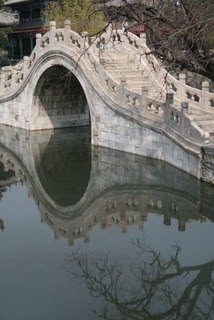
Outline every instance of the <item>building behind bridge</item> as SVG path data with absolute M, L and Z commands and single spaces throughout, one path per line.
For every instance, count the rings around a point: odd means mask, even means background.
M 14 26 L 12 31 L 9 35 L 10 47 L 9 54 L 10 58 L 15 59 L 22 59 L 26 55 L 30 55 L 35 45 L 36 34 L 39 33 L 43 34 L 47 31 L 42 22 L 42 11 L 45 4 L 48 0 L 4 0 L 5 6 L 10 7 L 14 11 L 16 11 L 19 15 L 20 20 L 18 24 Z M 118 7 L 122 4 L 121 0 L 109 0 L 109 5 L 108 6 L 110 12 L 112 7 Z M 144 32 L 143 26 L 139 26 L 132 31 L 136 34 Z M 149 4 L 153 5 L 159 0 L 143 0 L 147 5 Z M 116 28 L 120 23 L 116 22 L 114 24 Z M 131 2 L 132 0 L 128 0 Z
M 9 33 L 10 49 L 9 56 L 13 59 L 22 59 L 24 55 L 29 55 L 33 49 L 35 45 L 35 38 L 37 33 L 41 33 L 44 34 L 46 30 L 42 23 L 41 15 L 42 9 L 46 0 L 37 0 L 33 1 L 29 0 L 4 0 L 4 4 L 9 7 L 14 11 L 18 11 L 20 20 L 19 24 L 15 25 L 11 33 Z

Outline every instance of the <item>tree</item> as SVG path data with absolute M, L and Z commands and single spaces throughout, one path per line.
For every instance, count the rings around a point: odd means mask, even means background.
M 73 271 L 75 276 L 76 275 L 83 279 L 92 297 L 103 300 L 104 308 L 98 313 L 101 319 L 109 319 L 158 320 L 181 320 L 185 319 L 204 320 L 211 320 L 214 316 L 214 306 L 213 302 L 214 286 L 214 261 L 212 260 L 202 264 L 194 265 L 183 265 L 180 260 L 180 248 L 176 247 L 168 257 L 164 256 L 159 252 L 154 251 L 146 245 L 137 241 L 136 243 L 140 257 L 141 258 L 139 264 L 130 265 L 125 273 L 122 266 L 116 264 L 110 260 L 109 256 L 98 258 L 94 258 L 90 255 L 84 254 L 79 251 L 75 251 L 72 256 L 72 260 L 78 268 Z
M 72 1 L 68 0 L 61 0 L 54 2 L 47 2 L 43 14 L 44 22 L 46 25 L 49 20 L 55 20 L 58 27 L 63 27 L 64 21 L 68 19 L 71 20 L 71 28 L 77 32 L 82 33 L 80 32 L 87 31 L 92 35 L 99 32 L 103 29 L 104 25 L 104 20 L 103 13 L 100 7 L 97 6 L 93 1 L 89 0 L 81 0 L 83 1 L 75 0 Z
M 124 0 L 114 1 L 113 7 L 110 0 L 100 0 L 104 8 L 109 22 L 116 21 L 129 22 L 128 30 L 130 26 L 144 26 L 147 34 L 147 41 L 152 53 L 162 60 L 169 70 L 178 68 L 191 71 L 207 77 L 214 81 L 214 4 L 213 0 L 146 0 Z
M 8 38 L 8 33 L 11 32 L 11 28 L 9 27 L 3 27 L 1 28 L 0 26 L 0 53 L 3 50 L 7 50 L 8 48 L 9 43 Z M 4 6 L 4 1 L 2 0 L 0 0 L 0 11 L 7 12 L 11 11 L 10 10 L 10 8 Z M 0 59 L 1 61 L 1 57 Z
M 5 228 L 4 223 L 2 219 L 0 219 L 0 229 L 2 232 Z

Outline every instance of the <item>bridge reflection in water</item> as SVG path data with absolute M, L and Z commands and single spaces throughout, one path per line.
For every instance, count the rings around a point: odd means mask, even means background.
M 192 220 L 198 220 L 203 222 L 207 218 L 214 222 L 213 204 L 214 194 L 214 188 L 185 173 L 161 161 L 113 150 L 91 146 L 88 127 L 61 130 L 37 132 L 28 133 L 19 129 L 6 127 L 0 127 L 1 140 L 0 151 L 1 170 L 1 175 L 5 177 L 4 171 L 8 172 L 8 184 L 21 181 L 27 185 L 29 196 L 32 196 L 39 209 L 42 222 L 46 222 L 54 231 L 56 238 L 66 237 L 71 245 L 75 238 L 84 238 L 88 241 L 88 233 L 94 226 L 100 223 L 103 229 L 115 224 L 121 226 L 121 231 L 125 232 L 129 225 L 135 224 L 142 228 L 149 214 L 152 213 L 163 216 L 163 223 L 169 227 L 172 219 L 176 219 L 178 230 L 185 231 L 186 224 Z M 1 178 L 1 186 L 7 184 L 4 177 L 4 183 Z
M 184 261 L 178 245 L 167 258 L 163 252 L 158 251 L 144 242 L 136 240 L 133 248 L 127 247 L 125 251 L 126 260 L 124 264 L 123 253 L 115 262 L 114 252 L 125 252 L 116 241 L 110 246 L 111 252 L 107 257 L 101 241 L 100 246 L 103 252 L 95 255 L 88 250 L 91 244 L 90 236 L 96 225 L 107 231 L 116 228 L 121 230 L 120 235 L 138 225 L 138 232 L 143 233 L 152 216 L 163 222 L 157 226 L 160 230 L 165 224 L 165 231 L 176 223 L 179 235 L 185 235 L 184 230 L 194 221 L 206 223 L 214 222 L 213 202 L 214 196 L 214 187 L 201 182 L 197 179 L 161 161 L 103 148 L 91 147 L 88 127 L 63 130 L 36 132 L 27 133 L 19 129 L 0 127 L 0 174 L 1 196 L 3 197 L 7 187 L 15 183 L 24 183 L 27 187 L 29 197 L 33 198 L 41 215 L 41 221 L 47 224 L 54 231 L 55 239 L 65 238 L 72 247 L 73 252 L 68 260 L 74 274 L 84 280 L 91 296 L 101 298 L 102 304 L 95 302 L 95 310 L 99 304 L 99 314 L 102 319 L 213 319 L 213 278 L 214 266 L 213 257 L 208 256 L 208 261 L 198 259 L 197 262 L 191 263 Z M 78 237 L 87 242 L 81 250 L 75 251 Z M 3 220 L 0 220 L 0 230 L 8 229 Z M 155 225 L 149 238 L 156 237 L 157 229 Z M 192 239 L 190 233 L 186 241 L 192 241 L 194 245 L 196 239 Z M 138 252 L 137 257 L 132 253 L 136 248 Z M 107 239 L 110 244 L 113 239 Z M 198 251 L 194 257 L 200 255 Z M 92 249 L 96 248 L 93 242 Z

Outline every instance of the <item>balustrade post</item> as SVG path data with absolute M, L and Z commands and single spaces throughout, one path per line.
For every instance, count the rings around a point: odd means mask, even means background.
M 65 20 L 64 23 L 64 29 L 67 30 L 71 30 L 71 21 L 69 20 Z
M 82 31 L 82 37 L 84 40 L 84 44 L 87 48 L 88 47 L 89 41 L 89 39 L 88 32 L 84 31 L 83 33 Z
M 28 56 L 24 56 L 23 59 L 23 73 L 24 75 L 27 70 L 29 65 L 29 57 Z
M 5 75 L 2 71 L 0 74 L 0 90 L 1 88 L 0 92 L 2 93 L 5 93 Z
M 125 100 L 125 86 L 127 82 L 126 83 L 126 78 L 121 78 L 120 83 L 120 90 L 121 88 L 120 95 L 120 102 L 122 106 L 125 106 L 126 101 Z
M 41 49 L 41 41 L 42 35 L 39 33 L 37 33 L 36 36 L 36 45 L 35 49 L 36 51 L 36 55 L 39 54 L 39 53 Z
M 15 69 L 12 70 L 12 74 L 11 77 L 12 75 L 11 82 L 11 87 L 13 90 L 13 87 L 17 84 L 16 81 L 16 77 L 17 73 Z
M 180 101 L 184 101 L 185 99 L 185 92 L 186 78 L 186 74 L 179 74 L 179 78 L 178 91 L 178 97 Z
M 49 29 L 50 31 L 54 31 L 56 28 L 56 22 L 54 21 L 50 21 L 49 24 Z
M 143 86 L 141 89 L 141 100 L 140 107 L 142 111 L 142 114 L 145 114 L 147 110 L 148 102 L 148 98 L 147 100 L 148 94 L 148 88 Z
M 189 123 L 187 128 L 186 123 L 188 121 L 186 116 L 188 113 L 189 103 L 185 101 L 181 102 L 181 116 L 180 127 L 180 131 L 183 136 L 187 136 L 189 127 Z
M 71 29 L 71 21 L 69 20 L 65 20 L 64 23 L 64 41 L 65 45 L 69 46 L 70 42 L 70 32 L 69 32 Z
M 172 93 L 167 93 L 166 96 L 166 101 L 164 111 L 164 118 L 165 124 L 169 124 L 170 122 L 170 118 L 171 114 L 170 111 L 170 106 L 173 105 L 174 98 L 174 94 Z
M 169 105 L 173 104 L 174 98 L 174 94 L 172 93 L 167 93 L 166 96 L 166 104 Z
M 147 40 L 145 31 L 144 33 L 141 33 L 140 35 L 141 43 L 144 45 L 146 45 Z
M 54 32 L 53 31 L 57 30 L 56 29 L 56 22 L 54 21 L 50 21 L 49 24 L 49 30 L 52 31 L 52 32 L 53 33 L 49 34 L 49 38 L 46 40 L 48 40 L 48 44 L 50 45 L 54 45 L 55 44 L 56 36 Z M 45 42 L 44 44 L 46 45 Z
M 208 101 L 207 93 L 209 92 L 209 82 L 203 82 L 202 85 L 202 90 L 201 103 L 201 107 L 204 108 L 208 107 L 207 103 Z
M 188 110 L 189 106 L 188 102 L 183 101 L 182 103 L 181 101 L 181 106 L 182 114 L 188 114 Z

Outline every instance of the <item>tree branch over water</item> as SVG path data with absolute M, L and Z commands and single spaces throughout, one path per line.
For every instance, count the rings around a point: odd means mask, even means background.
M 180 248 L 176 246 L 170 256 L 165 257 L 160 253 L 137 241 L 135 245 L 140 256 L 138 264 L 130 265 L 125 271 L 121 265 L 111 262 L 110 256 L 105 256 L 101 258 L 91 258 L 85 253 L 78 251 L 72 253 L 72 260 L 75 264 L 75 269 L 73 273 L 84 280 L 92 297 L 101 299 L 105 305 L 102 312 L 98 313 L 102 319 L 155 319 L 160 320 L 165 319 L 169 320 L 176 319 L 213 319 L 214 313 L 214 262 L 213 260 L 203 264 L 193 265 L 182 265 L 180 258 Z
M 152 52 L 161 60 L 166 64 L 169 70 L 175 70 L 176 68 L 185 69 L 207 77 L 214 81 L 214 4 L 213 0 L 206 0 L 202 1 L 196 0 L 181 0 L 177 1 L 165 0 L 148 1 L 132 0 L 134 1 L 126 0 L 114 1 L 112 6 L 112 1 L 106 0 L 99 0 L 105 9 L 109 21 L 119 21 L 130 24 L 126 28 L 132 30 L 140 26 L 144 26 L 147 34 L 147 41 Z M 117 1 L 118 5 L 114 6 Z
M 2 219 L 0 219 L 0 230 L 3 231 L 4 231 L 5 228 L 4 223 Z

